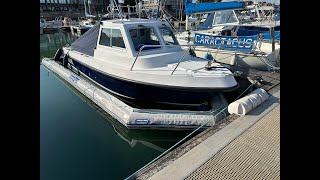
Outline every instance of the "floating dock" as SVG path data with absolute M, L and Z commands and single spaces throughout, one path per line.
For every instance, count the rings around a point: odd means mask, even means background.
M 255 70 L 248 70 L 246 71 L 242 70 L 249 78 L 253 79 L 262 78 L 260 86 L 269 93 L 270 97 L 256 108 L 244 115 L 231 114 L 223 120 L 218 122 L 215 126 L 209 128 L 167 153 L 160 156 L 127 178 L 128 179 L 155 179 L 159 180 L 164 179 L 227 179 L 280 179 L 280 73 L 263 72 Z
M 123 125 L 129 129 L 152 129 L 175 130 L 180 130 L 194 129 L 204 124 L 203 129 L 214 126 L 216 122 L 223 119 L 228 115 L 227 108 L 228 104 L 222 95 L 217 96 L 212 99 L 210 103 L 212 109 L 208 111 L 173 110 L 149 109 L 141 109 L 130 106 L 114 96 L 110 94 L 82 75 L 74 68 L 69 67 L 70 69 L 65 68 L 60 64 L 48 58 L 43 58 L 42 63 L 46 68 L 65 81 L 95 103 L 105 111 L 119 121 Z
M 45 34 L 49 34 L 58 32 L 59 30 L 62 31 L 66 32 L 70 32 L 71 30 L 70 26 L 55 26 L 51 27 L 43 27 L 43 33 Z
M 232 114 L 228 116 L 226 110 L 227 104 L 225 100 L 222 96 L 218 96 L 211 102 L 213 109 L 209 111 L 160 110 L 156 109 L 140 109 L 132 107 L 101 89 L 89 80 L 78 74 L 76 69 L 71 70 L 63 67 L 62 65 L 50 59 L 46 58 L 42 60 L 42 64 L 60 78 L 67 82 L 76 89 L 129 129 L 168 129 L 172 130 L 185 129 L 195 129 L 208 122 L 205 127 L 204 131 L 172 150 L 166 152 L 126 179 L 226 179 L 280 179 L 280 73 L 276 72 L 262 72 L 257 70 L 236 68 L 232 71 L 241 71 L 241 75 L 251 81 L 255 82 L 256 86 L 264 89 L 269 93 L 269 97 L 261 104 L 244 115 L 240 115 Z

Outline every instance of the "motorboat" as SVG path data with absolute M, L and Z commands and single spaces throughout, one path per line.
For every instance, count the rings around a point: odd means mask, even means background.
M 84 28 L 85 32 L 87 31 L 95 25 L 96 22 L 97 21 L 91 18 L 87 18 L 89 19 L 84 19 L 79 22 L 79 25 L 83 30 Z
M 40 34 L 47 33 L 45 34 L 49 33 L 53 33 L 57 32 L 59 28 L 63 27 L 63 22 L 62 17 L 57 17 L 53 20 L 49 20 L 42 18 L 40 18 Z
M 72 34 L 81 36 L 82 35 L 94 26 L 96 22 L 97 21 L 91 18 L 87 18 L 89 19 L 80 19 L 78 24 L 76 25 L 70 26 L 70 29 Z
M 54 60 L 61 63 L 65 67 L 70 69 L 91 81 L 111 94 L 127 101 L 162 104 L 172 106 L 202 106 L 207 104 L 218 93 L 236 90 L 239 86 L 232 72 L 225 66 L 219 63 L 209 61 L 203 58 L 196 57 L 189 51 L 181 48 L 168 22 L 154 19 L 142 19 L 135 18 L 131 19 L 119 19 L 100 21 L 93 27 L 69 46 L 60 48 L 56 54 Z
M 57 17 L 53 20 L 49 21 L 44 19 L 44 27 L 49 28 L 54 28 L 63 26 L 63 21 L 62 17 Z
M 79 20 L 79 24 L 78 29 L 79 32 L 78 33 L 82 34 L 84 33 L 94 26 L 96 22 L 95 18 L 97 17 L 93 15 L 92 16 L 90 8 L 90 4 L 88 1 L 88 5 L 89 13 L 87 13 L 86 2 L 85 0 L 84 0 L 85 12 L 85 18 Z

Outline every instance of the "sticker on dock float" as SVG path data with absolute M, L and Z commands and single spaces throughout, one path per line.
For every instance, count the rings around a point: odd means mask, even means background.
M 69 78 L 70 80 L 76 83 L 77 83 L 78 80 L 81 80 L 79 78 L 73 75 L 70 75 Z
M 136 119 L 135 122 L 135 124 L 149 124 L 149 120 L 147 119 Z
M 215 36 L 203 34 L 195 33 L 194 44 L 203 45 L 212 45 L 213 48 L 218 48 L 220 45 L 220 48 L 218 49 L 233 50 L 250 51 L 254 48 L 253 43 L 256 39 L 257 41 L 257 36 L 243 36 L 239 37 L 231 36 Z

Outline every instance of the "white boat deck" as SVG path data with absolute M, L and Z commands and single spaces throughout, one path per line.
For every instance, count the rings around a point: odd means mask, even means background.
M 168 66 L 163 66 L 152 68 L 139 68 L 139 66 L 134 66 L 132 70 L 133 71 L 129 71 L 132 65 L 131 63 L 123 63 L 123 64 L 112 61 L 96 59 L 93 57 L 78 53 L 79 52 L 70 51 L 69 54 L 74 58 L 79 60 L 80 59 L 85 62 L 90 62 L 91 67 L 102 72 L 107 72 L 112 75 L 121 77 L 133 81 L 146 83 L 153 84 L 165 85 L 169 86 L 204 87 L 220 88 L 229 87 L 234 87 L 238 84 L 230 84 L 232 83 L 236 83 L 236 81 L 228 81 L 234 77 L 230 70 L 221 65 L 217 63 L 212 63 L 212 67 L 213 66 L 219 67 L 208 71 L 205 70 L 204 67 L 208 61 L 187 61 L 181 62 L 175 72 L 171 75 L 177 63 L 166 64 Z M 201 79 L 195 81 L 195 77 L 201 77 Z M 128 61 L 128 57 L 124 57 L 123 60 Z M 121 61 L 120 57 L 117 61 Z M 134 60 L 133 58 L 132 64 Z M 198 69 L 198 71 L 194 71 Z

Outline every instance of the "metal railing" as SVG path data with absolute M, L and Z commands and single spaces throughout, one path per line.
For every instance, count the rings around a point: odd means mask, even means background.
M 194 51 L 196 47 L 201 47 L 216 48 L 220 49 L 221 46 L 226 46 L 224 45 L 214 45 L 200 44 L 202 45 L 196 44 L 189 44 L 185 45 L 144 45 L 141 47 L 140 48 L 134 61 L 130 69 L 131 72 L 135 64 L 143 49 L 148 47 L 151 48 L 157 48 L 166 47 L 170 48 L 179 47 L 190 47 L 187 49 L 181 49 L 185 51 L 185 52 L 182 56 L 178 62 L 176 66 L 172 72 L 171 75 L 173 75 L 173 74 L 184 58 L 191 48 L 193 48 Z M 237 41 L 239 43 L 246 43 L 243 45 L 254 45 L 257 43 L 253 42 Z M 202 57 L 197 57 L 200 58 Z

